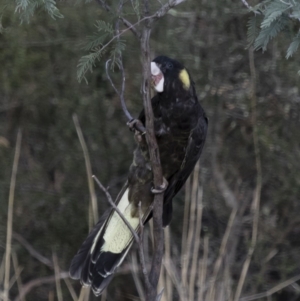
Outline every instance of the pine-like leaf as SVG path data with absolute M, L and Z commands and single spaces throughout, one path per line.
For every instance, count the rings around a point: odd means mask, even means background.
M 262 29 L 261 30 L 258 36 L 255 41 L 254 46 L 256 50 L 262 49 L 264 52 L 270 40 L 277 36 L 277 34 L 287 25 L 286 18 L 282 17 L 273 21 L 270 26 Z
M 16 0 L 16 5 L 15 12 L 19 12 L 20 16 L 21 23 L 25 22 L 29 23 L 30 19 L 38 8 L 44 8 L 45 10 L 53 19 L 58 18 L 62 18 L 63 16 L 59 11 L 57 7 L 56 6 L 56 1 L 54 0 L 34 0 L 36 1 L 28 0 Z
M 114 69 L 115 65 L 118 65 L 120 57 L 121 57 L 123 51 L 125 50 L 126 46 L 125 41 L 118 39 L 116 43 L 114 43 L 113 47 L 110 53 L 110 57 L 112 61 L 111 62 L 111 68 Z
M 40 3 L 37 1 L 31 2 L 33 1 L 25 0 L 17 0 L 16 4 L 15 12 L 18 12 L 20 16 L 21 23 L 25 22 L 28 23 L 29 23 L 30 19 L 33 15 L 35 11 L 38 7 Z
M 298 33 L 293 40 L 289 47 L 287 51 L 286 58 L 287 59 L 293 55 L 297 50 L 299 46 L 300 42 L 300 33 Z
M 291 14 L 289 16 L 290 18 L 294 18 L 295 19 L 300 20 L 300 4 L 298 3 L 294 6 L 293 7 Z
M 56 1 L 54 0 L 42 0 L 44 3 L 44 8 L 47 12 L 53 19 L 58 18 L 63 18 L 63 16 L 58 9 L 56 5 Z
M 140 11 L 140 1 L 138 0 L 131 0 L 132 7 L 135 13 L 138 18 L 139 20 L 141 16 Z
M 95 25 L 98 31 L 103 31 L 112 35 L 114 34 L 114 30 L 111 24 L 107 23 L 106 22 L 102 20 L 98 20 Z
M 15 12 L 19 12 L 20 13 L 21 11 L 25 11 L 30 4 L 30 0 L 16 0 L 16 5 Z
M 273 22 L 279 17 L 287 10 L 292 6 L 287 3 L 286 3 L 276 0 L 274 0 L 268 5 L 264 11 L 264 19 L 262 23 L 261 22 L 261 26 L 262 30 L 264 28 L 270 27 L 272 23 Z
M 100 48 L 100 50 L 93 52 L 80 58 L 80 59 L 77 66 L 77 78 L 80 83 L 82 79 L 85 79 L 86 81 L 85 75 L 87 71 L 88 71 L 92 72 L 95 65 L 96 60 L 99 60 L 103 53 L 103 52 Z
M 249 18 L 247 25 L 248 29 L 247 32 L 247 36 L 248 46 L 246 47 L 250 47 L 253 44 L 255 40 L 258 35 L 259 31 L 259 27 L 258 25 L 259 23 L 258 18 L 260 18 L 256 15 L 253 15 L 253 16 Z
M 88 43 L 85 43 L 82 48 L 87 51 L 92 50 L 97 47 L 102 47 L 105 40 L 108 36 L 107 32 L 101 35 L 97 34 L 88 37 Z

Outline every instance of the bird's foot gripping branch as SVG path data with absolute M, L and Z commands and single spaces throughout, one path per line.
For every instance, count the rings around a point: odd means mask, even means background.
M 131 131 L 138 131 L 141 135 L 145 135 L 146 134 L 146 130 L 142 122 L 138 119 L 133 119 L 129 121 L 128 120 L 127 125 Z
M 166 178 L 164 176 L 163 178 L 163 183 L 157 187 L 153 187 L 151 188 L 151 192 L 154 194 L 160 194 L 166 191 L 166 190 L 168 186 L 168 182 Z

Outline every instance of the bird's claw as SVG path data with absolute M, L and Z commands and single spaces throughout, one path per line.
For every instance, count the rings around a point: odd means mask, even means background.
M 139 119 L 133 119 L 127 122 L 127 126 L 129 127 L 130 131 L 137 132 L 138 132 L 142 135 L 146 134 L 145 129 L 142 123 Z
M 152 187 L 151 190 L 151 192 L 154 194 L 158 194 L 162 193 L 167 189 L 168 185 L 168 181 L 163 177 L 163 183 L 159 186 L 155 188 L 156 187 Z

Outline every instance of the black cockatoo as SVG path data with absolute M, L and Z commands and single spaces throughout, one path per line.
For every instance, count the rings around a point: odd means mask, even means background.
M 153 86 L 157 93 L 151 100 L 154 114 L 154 127 L 160 154 L 161 163 L 164 179 L 169 183 L 164 193 L 163 217 L 163 226 L 169 225 L 172 217 L 172 200 L 187 180 L 200 156 L 203 148 L 206 136 L 208 123 L 205 113 L 198 100 L 193 82 L 189 73 L 181 63 L 165 56 L 158 56 L 151 63 L 151 70 Z M 70 276 L 74 279 L 80 279 L 83 286 L 91 286 L 93 291 L 96 296 L 100 295 L 110 282 L 117 267 L 121 264 L 128 252 L 134 240 L 131 232 L 114 209 L 109 209 L 104 214 L 84 242 L 72 261 L 70 269 Z M 142 138 L 134 152 L 133 161 L 130 167 L 128 179 L 116 200 L 117 206 L 134 229 L 139 232 L 139 214 L 138 205 L 141 201 L 142 220 L 145 224 L 152 216 L 150 206 L 154 199 L 153 178 L 147 145 L 144 136 Z M 145 115 L 143 110 L 138 119 L 145 125 Z

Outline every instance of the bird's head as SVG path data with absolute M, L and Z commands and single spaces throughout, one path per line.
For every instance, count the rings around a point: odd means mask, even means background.
M 151 67 L 152 83 L 155 90 L 160 93 L 166 92 L 170 89 L 178 88 L 177 89 L 181 88 L 185 90 L 189 90 L 191 84 L 191 80 L 189 74 L 182 64 L 177 61 L 172 59 L 165 56 L 157 56 L 151 63 Z

